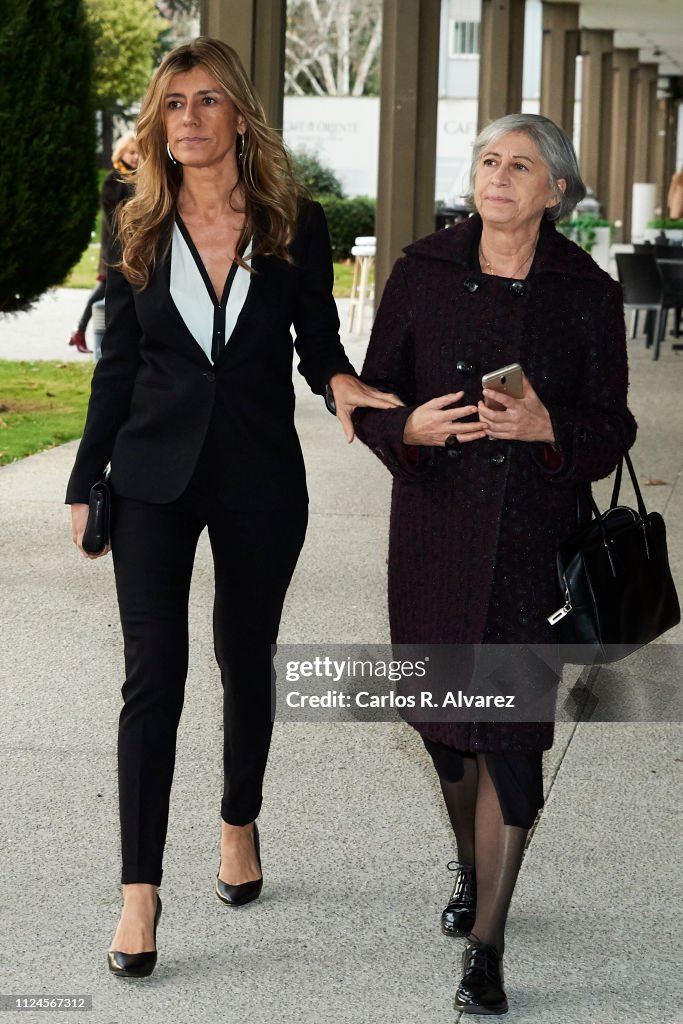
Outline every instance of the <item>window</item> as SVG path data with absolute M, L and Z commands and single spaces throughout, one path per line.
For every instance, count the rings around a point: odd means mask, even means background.
M 449 57 L 478 56 L 479 52 L 479 35 L 480 23 L 475 21 L 461 21 L 451 20 L 449 24 Z

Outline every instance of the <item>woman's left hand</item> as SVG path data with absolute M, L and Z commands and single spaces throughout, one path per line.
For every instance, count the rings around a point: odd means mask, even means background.
M 484 397 L 499 403 L 505 407 L 504 411 L 491 410 L 481 400 L 478 405 L 479 419 L 491 439 L 545 442 L 549 444 L 555 444 L 555 436 L 548 411 L 539 398 L 525 374 L 523 380 L 523 396 L 519 398 L 487 389 L 483 391 Z
M 329 380 L 329 385 L 332 391 L 337 417 L 340 421 L 348 442 L 352 442 L 355 435 L 351 415 L 357 407 L 369 407 L 381 409 L 388 409 L 400 407 L 405 404 L 395 395 L 378 390 L 364 383 L 358 378 L 349 374 L 336 374 Z

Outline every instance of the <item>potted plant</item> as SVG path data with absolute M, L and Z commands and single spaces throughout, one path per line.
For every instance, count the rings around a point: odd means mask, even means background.
M 683 219 L 674 219 L 663 217 L 659 217 L 649 221 L 645 231 L 645 240 L 654 242 L 657 237 L 663 234 L 669 239 L 669 242 L 679 242 L 683 241 Z
M 610 246 L 614 236 L 615 226 L 611 221 L 598 217 L 593 213 L 583 213 L 575 216 L 569 221 L 559 222 L 557 226 L 562 232 L 591 254 L 598 264 L 607 271 L 609 267 Z

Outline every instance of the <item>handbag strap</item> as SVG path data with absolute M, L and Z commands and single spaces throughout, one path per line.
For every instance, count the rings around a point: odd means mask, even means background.
M 615 578 L 617 573 L 610 542 L 607 532 L 604 519 L 597 505 L 593 496 L 590 483 L 580 484 L 576 489 L 577 507 L 577 527 L 581 527 L 586 522 L 592 521 L 590 517 L 585 519 L 586 501 L 589 505 L 602 539 L 612 574 Z M 626 462 L 638 505 L 638 513 L 640 520 L 647 557 L 651 557 L 650 545 L 648 537 L 648 525 L 647 512 L 637 480 L 632 462 L 629 455 L 625 452 L 616 469 L 615 479 L 609 511 L 617 507 L 623 474 L 623 463 Z
M 617 506 L 621 485 L 623 472 L 623 456 L 616 469 L 614 484 L 610 504 L 610 508 L 613 508 Z
M 643 524 L 647 523 L 647 511 L 637 479 L 631 458 L 628 453 L 624 453 L 616 468 L 614 484 L 609 509 L 615 509 L 618 504 L 623 474 L 623 466 L 625 461 L 630 476 L 637 502 L 638 512 Z M 593 496 L 590 482 L 579 485 L 576 489 L 576 506 L 577 528 L 594 518 L 599 521 L 604 534 L 604 528 L 601 521 L 601 513 Z
M 641 519 L 645 522 L 647 518 L 647 512 L 631 459 L 627 451 L 622 457 L 617 467 L 611 501 L 609 506 L 611 510 L 617 506 L 619 497 L 623 473 L 623 464 L 625 462 L 628 469 L 637 502 L 638 510 Z
M 596 511 L 596 507 L 593 499 L 590 483 L 581 483 L 576 488 L 576 524 L 578 528 L 591 520 L 594 515 L 599 515 L 599 511 Z

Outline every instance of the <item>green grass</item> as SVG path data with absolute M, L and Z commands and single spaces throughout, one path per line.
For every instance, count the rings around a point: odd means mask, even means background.
M 334 289 L 334 294 L 335 298 L 346 298 L 350 297 L 353 278 L 354 266 L 353 261 L 338 262 L 334 264 L 334 274 L 335 278 Z M 369 277 L 370 284 L 374 279 L 374 270 L 371 270 Z
M 353 263 L 347 261 L 334 263 L 334 283 L 333 292 L 336 298 L 344 298 L 350 296 L 353 273 Z
M 73 267 L 68 276 L 62 284 L 62 287 L 73 288 L 87 288 L 91 290 L 95 287 L 99 263 L 100 245 L 91 243 L 81 256 L 78 263 Z
M 20 362 L 0 360 L 0 466 L 81 436 L 83 428 L 94 364 L 67 363 L 46 361 Z

